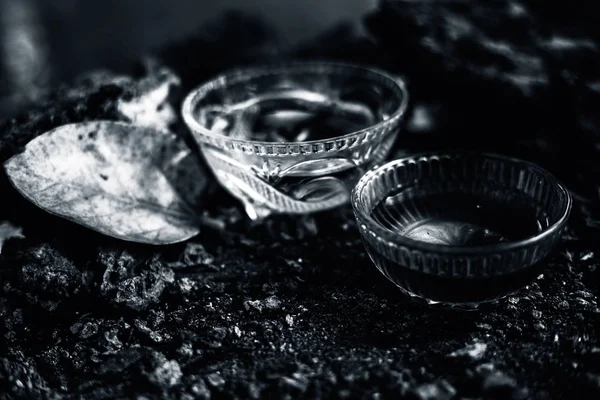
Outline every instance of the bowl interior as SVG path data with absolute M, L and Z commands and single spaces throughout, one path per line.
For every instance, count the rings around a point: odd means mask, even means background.
M 374 232 L 394 241 L 424 249 L 446 249 L 457 252 L 464 251 L 498 249 L 530 241 L 564 223 L 570 209 L 570 197 L 568 191 L 549 173 L 531 163 L 495 155 L 464 153 L 422 156 L 393 161 L 365 175 L 355 189 L 353 203 L 358 214 L 372 227 Z
M 309 142 L 329 139 L 353 133 L 383 123 L 399 113 L 406 107 L 406 93 L 401 82 L 380 72 L 357 66 L 323 63 L 299 63 L 267 67 L 236 70 L 220 77 L 200 87 L 193 96 L 189 111 L 203 133 L 253 142 Z

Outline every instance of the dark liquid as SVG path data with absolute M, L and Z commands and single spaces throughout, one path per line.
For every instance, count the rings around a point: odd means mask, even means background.
M 548 218 L 531 201 L 517 193 L 490 192 L 488 196 L 459 193 L 442 193 L 430 195 L 421 195 L 409 189 L 402 192 L 390 195 L 374 208 L 372 218 L 388 230 L 412 239 L 442 246 L 474 246 L 489 245 L 522 240 L 537 234 L 549 226 Z M 451 303 L 475 303 L 492 300 L 515 291 L 536 277 L 541 271 L 541 265 L 529 267 L 506 275 L 490 277 L 442 277 L 409 269 L 379 254 L 367 244 L 369 251 L 384 274 L 397 285 L 409 292 L 436 302 Z
M 389 196 L 375 207 L 371 216 L 386 229 L 412 239 L 442 245 L 476 246 L 521 240 L 535 235 L 548 226 L 548 218 L 528 200 L 515 194 L 511 195 L 509 201 L 505 195 L 490 197 L 461 193 L 444 193 L 428 195 L 420 195 L 409 190 Z
M 497 299 L 505 296 L 518 290 L 526 285 L 542 273 L 545 265 L 543 262 L 508 274 L 492 277 L 469 278 L 447 277 L 434 276 L 400 266 L 396 263 L 377 254 L 375 249 L 365 242 L 365 244 L 369 252 L 376 260 L 377 265 L 390 280 L 403 289 L 415 295 L 435 302 L 460 304 L 471 303 L 480 303 Z

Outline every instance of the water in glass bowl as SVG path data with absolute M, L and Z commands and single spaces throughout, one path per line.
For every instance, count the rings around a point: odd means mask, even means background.
M 325 139 L 340 136 L 363 129 L 376 123 L 380 118 L 385 120 L 385 116 L 376 116 L 376 112 L 366 104 L 357 101 L 333 98 L 325 94 L 303 89 L 294 89 L 269 92 L 235 104 L 221 105 L 205 109 L 202 120 L 211 131 L 232 138 L 246 140 L 270 142 L 299 142 Z
M 233 139 L 264 142 L 276 144 L 297 143 L 335 138 L 365 129 L 389 118 L 389 116 L 382 113 L 382 107 L 377 101 L 377 92 L 371 94 L 368 87 L 336 96 L 304 89 L 287 89 L 270 91 L 240 102 L 215 105 L 201 109 L 200 122 L 214 133 Z M 391 139 L 370 148 L 368 143 L 357 147 L 354 152 L 337 152 L 333 149 L 318 156 L 302 154 L 301 149 L 296 156 L 281 157 L 275 160 L 245 154 L 242 159 L 233 160 L 234 155 L 212 147 L 203 149 L 209 162 L 224 185 L 238 194 L 253 197 L 260 197 L 259 202 L 267 203 L 269 207 L 283 211 L 316 211 L 340 205 L 348 200 L 348 190 L 364 171 L 366 159 L 381 160 L 391 146 Z M 236 174 L 232 174 L 231 166 L 241 162 L 246 166 L 240 166 Z M 268 184 L 270 188 L 256 181 L 256 177 Z M 246 170 L 242 178 L 238 172 Z
M 423 191 L 419 192 L 409 189 L 405 189 L 397 193 L 390 194 L 373 209 L 372 217 L 385 228 L 411 239 L 436 244 L 454 246 L 476 246 L 523 240 L 539 233 L 549 225 L 549 218 L 528 199 L 517 192 L 509 193 L 503 190 L 500 196 L 467 193 L 461 192 L 429 194 Z M 511 197 L 511 201 L 506 200 L 507 195 Z
M 372 210 L 371 217 L 379 224 L 392 232 L 414 240 L 442 246 L 477 246 L 494 245 L 523 240 L 534 236 L 546 229 L 550 224 L 548 215 L 539 207 L 521 193 L 504 188 L 489 189 L 482 193 L 469 193 L 465 191 L 438 192 L 421 187 L 419 189 L 407 188 L 390 193 Z M 542 265 L 538 264 L 509 273 L 492 276 L 442 276 L 424 273 L 379 256 L 377 264 L 386 276 L 409 294 L 420 296 L 432 302 L 456 303 L 488 301 L 515 291 L 536 277 L 542 270 Z M 371 254 L 376 254 L 377 249 L 371 249 Z

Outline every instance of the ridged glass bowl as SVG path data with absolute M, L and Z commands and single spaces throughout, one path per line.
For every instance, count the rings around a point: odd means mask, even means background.
M 385 159 L 392 145 L 407 107 L 408 96 L 404 83 L 398 78 L 374 69 L 355 65 L 320 62 L 300 62 L 234 70 L 222 75 L 192 91 L 185 99 L 182 110 L 183 118 L 199 144 L 208 164 L 221 184 L 244 204 L 248 217 L 258 219 L 273 213 L 308 213 L 336 207 L 348 201 L 350 190 L 366 170 Z
M 392 161 L 366 173 L 360 180 L 352 192 L 352 204 L 366 250 L 377 267 L 388 279 L 413 298 L 427 303 L 468 309 L 477 308 L 480 304 L 497 300 L 523 287 L 542 272 L 544 261 L 557 242 L 570 214 L 572 201 L 569 191 L 549 173 L 532 163 L 498 155 L 463 152 L 418 155 Z

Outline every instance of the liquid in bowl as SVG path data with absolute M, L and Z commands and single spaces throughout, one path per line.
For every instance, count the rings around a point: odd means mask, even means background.
M 364 172 L 387 156 L 396 136 L 407 105 L 408 97 L 402 81 L 379 71 L 353 64 L 318 63 L 296 63 L 258 68 L 243 69 L 221 76 L 192 92 L 184 103 L 183 112 L 186 122 L 199 143 L 209 165 L 222 185 L 243 202 L 250 217 L 254 219 L 274 213 L 304 213 L 320 211 L 338 206 L 348 201 L 349 191 Z
M 547 172 L 530 163 L 501 156 L 472 153 L 452 153 L 417 156 L 391 162 L 365 175 L 353 192 L 353 205 L 367 251 L 378 269 L 390 280 L 411 297 L 433 304 L 440 303 L 449 307 L 475 308 L 482 303 L 495 301 L 521 288 L 541 273 L 545 265 L 543 261 L 558 240 L 570 212 L 571 199 L 567 190 Z

